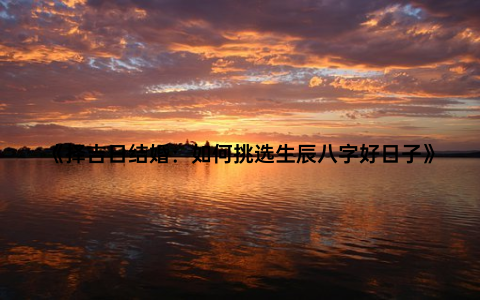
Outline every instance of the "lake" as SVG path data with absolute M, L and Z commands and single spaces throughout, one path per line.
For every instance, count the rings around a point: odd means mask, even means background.
M 191 163 L 191 158 L 180 158 L 177 163 L 161 164 L 91 164 L 87 163 L 58 164 L 52 159 L 0 159 L 0 299 L 43 298 L 189 298 L 193 296 L 280 297 L 308 296 L 313 298 L 368 297 L 383 298 L 480 297 L 480 159 L 435 158 L 431 164 L 424 164 L 420 158 L 408 165 L 401 159 L 399 164 L 360 164 L 356 159 L 349 164 L 333 163 L 327 158 L 320 164 L 237 164 Z

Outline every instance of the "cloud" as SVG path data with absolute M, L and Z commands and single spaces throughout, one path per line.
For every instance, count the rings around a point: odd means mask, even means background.
M 314 87 L 322 85 L 323 81 L 323 79 L 319 77 L 315 76 L 311 78 L 309 83 L 309 87 Z
M 451 140 L 452 147 L 468 148 L 474 146 L 475 130 L 479 125 L 477 115 L 480 99 L 480 41 L 477 1 L 386 1 L 381 0 L 309 1 L 195 1 L 181 0 L 139 1 L 70 0 L 66 1 L 14 1 L 0 4 L 0 124 L 3 128 L 2 141 L 42 145 L 72 136 L 84 142 L 90 133 L 101 142 L 139 134 L 139 140 L 153 131 L 165 133 L 165 137 L 182 140 L 190 134 L 203 141 L 201 132 L 211 140 L 272 138 L 299 141 L 303 135 L 321 141 L 324 135 L 342 140 L 355 137 L 357 127 L 373 139 L 391 131 L 390 137 L 415 135 L 444 141 Z

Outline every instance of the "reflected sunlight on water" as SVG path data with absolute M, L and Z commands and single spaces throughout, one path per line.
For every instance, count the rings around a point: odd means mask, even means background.
M 430 164 L 360 164 L 356 161 L 348 165 L 325 162 L 319 164 L 191 164 L 191 159 L 181 159 L 175 164 L 55 164 L 53 160 L 35 159 L 0 160 L 0 298 L 35 297 L 41 298 L 92 297 L 143 298 L 163 296 L 214 295 L 233 293 L 261 295 L 316 292 L 324 296 L 353 296 L 374 295 L 382 298 L 420 296 L 472 296 L 480 294 L 480 185 L 480 159 L 439 159 Z

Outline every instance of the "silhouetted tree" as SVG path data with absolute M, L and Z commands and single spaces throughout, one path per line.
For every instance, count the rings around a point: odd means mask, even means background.
M 21 147 L 19 150 L 18 148 L 19 153 L 21 151 L 27 152 L 30 151 L 30 148 L 26 146 Z
M 5 148 L 3 152 L 3 156 L 8 157 L 12 157 L 16 156 L 17 152 L 17 149 L 10 147 L 6 147 L 8 148 Z

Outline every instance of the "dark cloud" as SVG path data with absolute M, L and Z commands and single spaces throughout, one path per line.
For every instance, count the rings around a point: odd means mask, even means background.
M 417 7 L 423 8 L 431 14 L 433 18 L 437 18 L 443 22 L 448 22 L 449 24 L 453 24 L 468 27 L 480 28 L 480 21 L 479 17 L 480 13 L 480 2 L 475 0 L 443 0 L 439 1 L 433 0 L 412 0 L 411 4 Z

